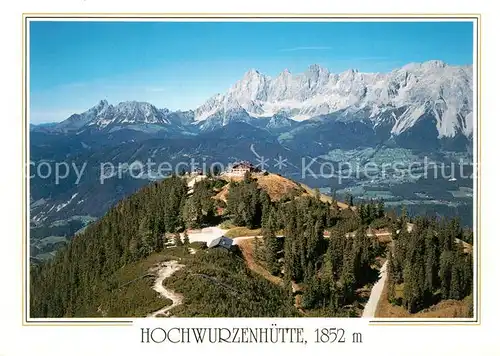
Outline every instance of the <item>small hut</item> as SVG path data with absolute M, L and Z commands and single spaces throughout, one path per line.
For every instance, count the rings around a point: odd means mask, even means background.
M 214 239 L 207 244 L 208 249 L 209 248 L 223 248 L 227 250 L 232 250 L 233 248 L 233 239 L 224 236 L 220 236 L 220 237 Z
M 237 162 L 233 163 L 227 172 L 227 174 L 234 176 L 243 176 L 248 172 L 252 173 L 256 172 L 260 172 L 259 168 L 256 167 L 251 163 L 247 161 L 239 161 L 241 162 Z

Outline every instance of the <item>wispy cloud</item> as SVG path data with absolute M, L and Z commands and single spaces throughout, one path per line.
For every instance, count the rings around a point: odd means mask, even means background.
M 161 92 L 165 92 L 166 90 L 166 88 L 158 87 L 148 87 L 144 89 L 148 92 L 154 92 L 152 93 Z
M 299 47 L 285 48 L 278 51 L 282 52 L 286 52 L 305 51 L 309 51 L 324 50 L 328 50 L 332 49 L 332 47 L 326 46 L 302 46 L 304 47 Z

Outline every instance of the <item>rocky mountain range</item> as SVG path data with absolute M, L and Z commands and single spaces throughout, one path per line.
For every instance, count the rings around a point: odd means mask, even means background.
M 441 61 L 431 61 L 423 63 L 412 63 L 388 73 L 362 73 L 356 70 L 350 70 L 340 73 L 332 73 L 319 65 L 312 65 L 303 73 L 295 75 L 286 70 L 275 77 L 266 76 L 255 70 L 250 70 L 224 94 L 215 95 L 195 110 L 195 121 L 207 127 L 207 121 L 220 122 L 220 117 L 225 116 L 225 122 L 236 116 L 241 119 L 272 117 L 278 113 L 296 121 L 303 121 L 339 112 L 336 118 L 346 120 L 367 120 L 374 126 L 383 125 L 391 126 L 391 135 L 398 135 L 411 129 L 422 118 L 434 120 L 438 137 L 453 137 L 460 133 L 469 137 L 472 133 L 472 67 L 450 66 Z
M 384 140 L 417 135 L 444 142 L 458 138 L 461 143 L 471 140 L 473 131 L 473 79 L 471 66 L 452 66 L 436 60 L 422 63 L 411 63 L 388 73 L 363 73 L 356 70 L 334 73 L 318 65 L 312 65 L 303 73 L 293 74 L 285 70 L 275 77 L 267 76 L 254 69 L 250 70 L 225 93 L 214 95 L 198 108 L 188 111 L 172 111 L 158 108 L 147 102 L 122 102 L 114 106 L 103 100 L 85 112 L 73 115 L 50 129 L 57 132 L 81 132 L 85 130 L 115 131 L 123 128 L 150 133 L 167 132 L 173 134 L 195 134 L 205 131 L 212 131 L 233 122 L 245 122 L 253 126 L 280 133 L 301 128 L 309 129 L 318 126 L 318 122 L 326 123 L 331 129 L 338 124 L 345 126 L 364 126 L 378 138 Z

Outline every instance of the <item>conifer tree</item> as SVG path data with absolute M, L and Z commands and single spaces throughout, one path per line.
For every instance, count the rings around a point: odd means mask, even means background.
M 438 248 L 437 244 L 437 240 L 432 229 L 428 227 L 426 234 L 425 256 L 426 262 L 425 268 L 426 270 L 426 276 L 425 287 L 428 292 L 433 293 L 439 285 L 438 281 L 439 261 Z
M 393 260 L 392 253 L 389 251 L 387 255 L 388 256 L 387 267 L 387 272 L 386 270 L 387 276 L 388 294 L 388 299 L 391 303 L 394 302 L 395 298 L 395 286 L 394 269 L 394 265 Z
M 177 232 L 175 232 L 174 236 L 174 240 L 175 246 L 177 246 L 178 247 L 183 245 L 180 234 Z
M 348 193 L 346 193 L 345 198 L 345 200 L 349 207 L 352 207 L 354 205 L 353 200 L 354 200 L 352 194 Z
M 449 298 L 458 300 L 462 299 L 462 287 L 461 289 L 462 279 L 459 265 L 457 264 L 453 264 L 451 272 L 450 287 Z
M 377 204 L 377 218 L 383 218 L 385 214 L 385 207 L 383 199 L 380 199 Z
M 280 272 L 280 267 L 278 263 L 279 242 L 276 236 L 272 230 L 268 229 L 264 229 L 263 240 L 264 238 L 265 254 L 265 258 L 267 267 L 270 273 L 277 276 Z
M 451 282 L 453 265 L 453 252 L 444 250 L 441 254 L 440 259 L 440 267 L 439 271 L 440 285 L 441 294 L 443 299 L 447 299 L 449 297 L 450 291 Z
M 258 238 L 259 237 L 254 237 L 253 242 L 253 250 L 255 258 L 258 261 L 265 262 L 266 258 L 265 259 L 265 254 L 264 245 L 262 239 Z
M 139 235 L 141 243 L 140 244 L 140 248 L 138 252 L 141 257 L 145 257 L 152 253 L 155 247 L 155 245 L 152 232 L 149 226 L 149 222 L 146 216 L 141 219 L 141 222 L 139 228 Z
M 188 230 L 184 231 L 183 240 L 183 245 L 185 246 L 189 246 L 190 244 L 189 236 L 188 235 L 187 231 Z

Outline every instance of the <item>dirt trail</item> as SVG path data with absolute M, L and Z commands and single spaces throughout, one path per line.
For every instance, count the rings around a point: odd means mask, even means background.
M 246 240 L 257 238 L 261 238 L 264 236 L 260 235 L 256 235 L 254 236 L 246 236 L 234 237 L 233 240 L 233 244 L 236 245 L 241 245 L 242 242 Z
M 163 285 L 163 281 L 185 266 L 180 264 L 177 261 L 173 260 L 161 263 L 157 270 L 157 277 L 154 284 L 152 288 L 166 299 L 170 299 L 172 302 L 172 304 L 152 313 L 148 315 L 148 317 L 169 316 L 169 310 L 181 304 L 182 304 L 183 296 L 171 290 L 166 289 Z
M 374 318 L 378 303 L 381 297 L 387 276 L 387 260 L 380 270 L 379 275 L 380 277 L 373 287 L 371 291 L 369 299 L 364 308 L 362 316 L 364 318 Z

